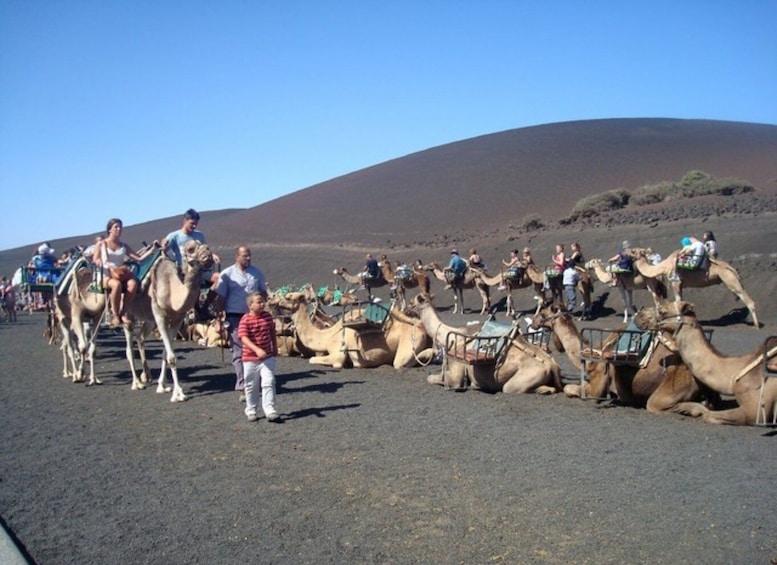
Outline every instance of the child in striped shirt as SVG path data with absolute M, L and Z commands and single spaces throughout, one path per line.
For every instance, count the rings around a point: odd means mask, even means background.
M 275 369 L 277 349 L 274 321 L 272 315 L 265 310 L 265 298 L 261 292 L 251 292 L 246 299 L 249 310 L 239 321 L 238 334 L 243 347 L 242 356 L 244 370 L 246 403 L 245 413 L 249 421 L 257 421 L 258 398 L 260 390 L 262 408 L 268 422 L 280 422 L 280 417 L 275 408 Z

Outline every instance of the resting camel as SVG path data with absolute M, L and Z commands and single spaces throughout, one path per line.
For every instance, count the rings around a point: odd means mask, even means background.
M 669 350 L 661 343 L 655 342 L 650 352 L 650 358 L 644 366 L 615 365 L 604 361 L 600 362 L 586 361 L 586 372 L 590 381 L 580 384 L 569 384 L 564 387 L 564 394 L 569 397 L 579 398 L 583 396 L 581 386 L 585 386 L 585 397 L 603 398 L 609 390 L 617 396 L 619 403 L 647 408 L 648 412 L 656 414 L 664 412 L 677 413 L 697 417 L 705 412 L 699 408 L 702 399 L 716 396 L 703 385 L 696 380 L 677 354 Z M 576 369 L 581 370 L 581 343 L 580 334 L 570 314 L 556 305 L 546 305 L 534 317 L 531 325 L 533 329 L 546 328 L 553 331 L 554 346 L 560 352 L 565 352 Z M 615 332 L 606 342 L 615 344 L 619 336 Z
M 308 300 L 303 293 L 290 293 L 278 300 L 278 305 L 291 311 L 296 336 L 304 348 L 315 353 L 309 360 L 310 364 L 328 365 L 339 370 L 349 364 L 357 368 L 375 367 L 386 364 L 392 364 L 397 369 L 412 366 L 419 362 L 427 362 L 435 354 L 428 344 L 428 340 L 419 320 L 408 323 L 405 317 L 397 318 L 395 308 L 390 309 L 389 318 L 383 328 L 359 328 L 344 326 L 342 317 L 329 328 L 320 328 L 314 324 L 307 312 Z M 351 318 L 356 318 L 359 311 L 350 311 Z
M 726 262 L 718 259 L 709 259 L 709 269 L 697 269 L 691 270 L 679 268 L 675 270 L 680 280 L 670 281 L 675 302 L 682 301 L 682 291 L 684 287 L 695 288 L 702 288 L 714 285 L 723 284 L 739 299 L 745 304 L 752 318 L 754 327 L 760 327 L 756 312 L 755 303 L 743 287 L 738 272 Z M 650 264 L 646 259 L 644 250 L 634 249 L 634 269 L 649 280 L 655 280 L 661 278 L 668 280 L 675 268 L 677 258 L 680 253 L 679 249 L 673 252 L 666 259 L 655 265 Z
M 618 273 L 618 283 L 617 288 L 620 293 L 624 303 L 624 312 L 623 323 L 625 324 L 630 320 L 628 319 L 638 311 L 633 300 L 633 290 L 649 290 L 655 302 L 657 297 L 664 300 L 667 296 L 666 287 L 662 280 L 649 278 L 644 276 L 637 272 L 631 273 Z M 586 271 L 593 272 L 594 276 L 600 281 L 609 286 L 612 282 L 612 274 L 603 267 L 601 259 L 592 259 L 585 264 Z
M 506 346 L 507 350 L 500 362 L 495 365 L 491 364 L 466 365 L 462 363 L 450 363 L 446 374 L 430 374 L 427 378 L 428 383 L 446 386 L 454 390 L 465 390 L 470 382 L 477 388 L 489 392 L 553 394 L 561 390 L 560 367 L 551 356 L 540 348 L 528 342 L 521 336 L 516 336 Z M 460 328 L 447 325 L 442 322 L 428 295 L 418 294 L 411 303 L 411 309 L 418 312 L 426 332 L 432 339 L 436 349 L 445 349 L 447 336 L 450 332 L 469 333 L 474 327 Z
M 73 265 L 70 275 L 73 279 L 66 281 L 69 285 L 66 293 L 54 292 L 54 306 L 62 334 L 63 368 L 63 377 L 67 378 L 72 375 L 73 382 L 84 382 L 84 362 L 89 361 L 90 375 L 86 385 L 101 384 L 100 380 L 95 376 L 94 365 L 95 338 L 106 307 L 105 293 L 101 292 L 92 292 L 89 288 L 92 282 L 92 272 L 84 258 L 79 258 L 77 264 Z M 84 324 L 91 324 L 92 330 L 88 336 Z M 75 346 L 78 351 L 73 351 L 73 334 L 76 339 Z M 72 371 L 68 370 L 68 365 L 72 367 Z
M 777 397 L 777 379 L 769 378 L 765 384 L 763 404 L 759 401 L 761 388 L 764 381 L 764 355 L 771 359 L 777 352 L 773 349 L 767 352 L 764 343 L 752 352 L 735 356 L 723 356 L 709 343 L 690 303 L 679 301 L 662 305 L 655 309 L 642 309 L 635 317 L 635 323 L 641 328 L 659 331 L 669 347 L 677 351 L 697 379 L 712 389 L 722 394 L 734 396 L 738 406 L 732 409 L 715 411 L 703 409 L 703 420 L 708 423 L 738 425 L 755 425 L 761 410 L 761 421 L 773 419 Z
M 464 314 L 464 308 L 463 291 L 466 289 L 476 289 L 480 294 L 482 301 L 482 307 L 479 315 L 485 315 L 488 311 L 491 305 L 490 301 L 489 286 L 482 280 L 478 271 L 468 267 L 463 276 L 450 284 L 453 292 L 454 302 L 453 313 Z M 444 270 L 435 262 L 422 266 L 423 270 L 432 272 L 437 279 L 443 282 L 447 285 L 449 282 L 446 278 Z
M 186 397 L 179 383 L 173 341 L 187 314 L 199 300 L 202 272 L 213 265 L 213 255 L 207 245 L 193 240 L 186 243 L 182 251 L 184 266 L 184 278 L 181 282 L 175 262 L 163 257 L 158 259 L 150 269 L 148 284 L 143 284 L 130 308 L 129 313 L 132 319 L 141 322 L 137 330 L 125 324 L 126 353 L 132 374 L 132 390 L 144 389 L 150 374 L 145 351 L 145 341 L 153 326 L 157 328 L 164 345 L 165 352 L 162 361 L 156 393 L 170 392 L 171 388 L 165 386 L 167 366 L 169 366 L 173 382 L 171 402 L 185 401 Z M 143 369 L 139 377 L 136 371 L 133 352 L 133 341 L 137 343 Z

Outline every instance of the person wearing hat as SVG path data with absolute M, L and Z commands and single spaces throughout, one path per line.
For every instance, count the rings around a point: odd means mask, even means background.
M 608 260 L 608 263 L 612 264 L 609 269 L 612 279 L 611 284 L 612 288 L 618 286 L 619 282 L 619 273 L 631 273 L 633 266 L 633 259 L 629 252 L 630 252 L 631 246 L 629 240 L 624 240 L 619 252 Z
M 38 247 L 28 266 L 34 269 L 35 282 L 42 283 L 57 282 L 53 280 L 53 270 L 57 267 L 56 263 L 57 259 L 55 255 L 55 250 L 51 247 L 47 241 Z
M 452 283 L 463 277 L 467 267 L 467 262 L 459 255 L 458 251 L 455 247 L 451 252 L 451 258 L 448 265 L 444 270 L 445 276 L 448 283 L 445 288 L 452 288 Z
M 706 256 L 706 250 L 703 242 L 692 236 L 686 236 L 681 241 L 682 247 L 677 257 L 675 268 L 669 278 L 670 281 L 679 281 L 680 279 L 677 273 L 677 267 L 689 270 L 694 270 L 702 268 L 704 260 Z

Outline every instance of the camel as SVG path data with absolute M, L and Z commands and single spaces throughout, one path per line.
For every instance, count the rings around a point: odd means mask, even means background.
M 472 268 L 483 282 L 490 287 L 497 286 L 503 288 L 506 294 L 506 314 L 510 319 L 516 315 L 512 293 L 514 289 L 531 288 L 534 292 L 533 299 L 538 301 L 538 308 L 541 303 L 543 290 L 543 281 L 535 282 L 531 276 L 528 270 L 524 270 L 520 278 L 507 277 L 504 272 L 491 276 L 481 269 Z
M 420 362 L 428 362 L 435 354 L 428 344 L 428 340 L 419 320 L 409 322 L 405 317 L 399 318 L 395 307 L 390 308 L 389 317 L 384 326 L 348 326 L 349 320 L 355 322 L 359 317 L 361 310 L 352 310 L 328 328 L 316 327 L 307 312 L 308 300 L 304 293 L 290 293 L 278 300 L 278 305 L 291 311 L 296 335 L 303 347 L 315 353 L 309 360 L 310 364 L 327 365 L 340 370 L 349 364 L 356 368 L 366 368 L 389 364 L 393 365 L 396 369 L 413 366 Z M 344 317 L 348 323 L 344 324 Z
M 390 270 L 390 266 L 381 262 L 381 276 L 377 278 L 363 277 L 360 275 L 351 275 L 344 266 L 333 270 L 333 274 L 338 275 L 350 284 L 357 285 L 357 288 L 363 286 L 367 292 L 370 301 L 373 297 L 372 289 L 386 286 L 392 282 L 393 276 Z
M 624 303 L 624 312 L 623 323 L 626 324 L 629 320 L 637 311 L 636 307 L 633 300 L 633 290 L 649 290 L 656 304 L 658 299 L 663 299 L 667 297 L 666 287 L 662 280 L 648 278 L 637 272 L 631 273 L 618 273 L 618 281 L 617 288 L 620 293 Z M 585 270 L 593 274 L 599 281 L 609 286 L 612 282 L 612 274 L 602 264 L 601 259 L 596 258 L 585 263 Z
M 533 299 L 537 301 L 537 312 L 545 301 L 545 291 L 544 286 L 545 276 L 543 272 L 534 265 L 529 265 L 518 279 L 509 277 L 503 271 L 499 275 L 489 276 L 483 271 L 478 269 L 482 281 L 490 287 L 498 285 L 503 286 L 507 296 L 506 301 L 506 315 L 511 318 L 516 315 L 512 293 L 513 289 L 531 288 L 534 292 Z M 581 312 L 580 319 L 587 319 L 591 312 L 591 298 L 593 287 L 593 282 L 587 271 L 579 269 L 580 277 L 576 288 L 582 297 Z
M 738 273 L 730 264 L 718 259 L 708 259 L 709 265 L 708 269 L 696 269 L 692 270 L 677 268 L 676 270 L 679 280 L 670 281 L 675 302 L 683 301 L 682 293 L 683 287 L 696 288 L 702 288 L 714 285 L 723 284 L 739 299 L 745 304 L 751 316 L 755 328 L 761 328 L 757 317 L 755 303 L 743 287 Z M 663 279 L 668 280 L 675 269 L 676 261 L 680 251 L 676 250 L 660 263 L 653 265 L 647 261 L 645 251 L 634 249 L 634 267 L 641 275 L 649 280 Z
M 123 326 L 126 340 L 126 353 L 132 375 L 132 390 L 144 389 L 149 380 L 149 370 L 145 350 L 145 340 L 154 326 L 158 329 L 165 351 L 162 363 L 156 393 L 170 392 L 172 388 L 165 386 L 167 366 L 169 366 L 173 382 L 171 402 L 185 401 L 186 397 L 179 383 L 175 353 L 173 346 L 174 339 L 187 314 L 199 300 L 202 272 L 213 265 L 213 256 L 208 245 L 192 240 L 186 243 L 182 251 L 184 262 L 184 274 L 183 281 L 179 278 L 177 265 L 173 261 L 163 257 L 157 259 L 151 268 L 147 284 L 143 284 L 129 310 L 129 314 L 132 319 L 141 322 L 136 331 L 129 325 Z M 132 343 L 137 342 L 143 372 L 138 376 L 135 366 Z
M 447 371 L 440 374 L 430 374 L 427 378 L 428 383 L 446 386 L 453 390 L 465 390 L 471 382 L 475 388 L 489 392 L 552 394 L 561 390 L 560 367 L 552 357 L 540 348 L 528 342 L 521 336 L 515 335 L 505 346 L 506 350 L 495 363 L 466 365 L 458 362 L 448 363 Z M 471 333 L 472 327 L 458 328 L 443 323 L 432 303 L 432 297 L 420 294 L 412 300 L 410 308 L 418 313 L 427 334 L 432 338 L 435 348 L 445 350 L 449 333 Z
M 764 358 L 773 361 L 777 351 L 774 347 L 767 351 L 766 344 L 759 345 L 753 352 L 734 356 L 723 356 L 709 343 L 697 318 L 692 304 L 682 301 L 663 304 L 656 309 L 642 309 L 635 317 L 635 323 L 641 328 L 659 331 L 669 347 L 677 351 L 697 379 L 720 394 L 733 395 L 738 405 L 736 408 L 724 410 L 704 410 L 703 421 L 707 423 L 737 425 L 754 425 L 759 422 L 764 423 L 774 418 L 777 407 L 777 379 L 764 377 Z
M 90 375 L 86 385 L 101 384 L 100 380 L 95 376 L 94 365 L 95 340 L 106 306 L 106 301 L 104 292 L 92 292 L 89 288 L 92 282 L 92 272 L 84 258 L 79 258 L 68 275 L 72 279 L 62 282 L 68 284 L 67 291 L 53 294 L 54 308 L 62 335 L 63 369 L 63 378 L 72 377 L 73 382 L 84 382 L 84 363 L 89 361 Z M 92 325 L 92 335 L 87 335 L 85 324 Z M 75 345 L 76 351 L 73 350 L 73 335 L 76 339 Z
M 704 409 L 700 403 L 703 398 L 715 397 L 708 388 L 697 381 L 678 355 L 659 342 L 654 342 L 649 352 L 649 360 L 636 366 L 591 361 L 587 361 L 585 369 L 589 382 L 565 385 L 564 392 L 566 396 L 576 398 L 603 398 L 609 390 L 616 395 L 619 403 L 646 408 L 649 413 L 677 413 L 697 417 L 704 413 Z M 553 331 L 554 346 L 560 353 L 566 353 L 569 359 L 578 370 L 582 369 L 580 333 L 569 313 L 555 305 L 545 305 L 534 317 L 531 325 L 533 329 L 546 328 Z M 615 332 L 604 341 L 614 346 L 620 336 Z
M 491 305 L 490 301 L 489 286 L 482 280 L 478 271 L 469 267 L 467 269 L 462 277 L 450 283 L 446 278 L 445 272 L 435 261 L 422 267 L 423 270 L 432 272 L 436 278 L 446 284 L 450 284 L 453 292 L 454 302 L 453 313 L 464 314 L 464 309 L 463 290 L 475 288 L 480 294 L 482 301 L 482 307 L 479 315 L 485 315 L 488 311 Z
M 398 271 L 393 269 L 391 264 L 388 260 L 383 262 L 388 271 L 392 286 L 396 293 L 396 297 L 401 311 L 407 308 L 407 298 L 406 293 L 407 289 L 418 288 L 421 293 L 430 294 L 431 290 L 431 282 L 427 274 L 423 269 L 423 265 L 419 259 L 409 272 L 409 276 L 405 275 L 401 276 Z

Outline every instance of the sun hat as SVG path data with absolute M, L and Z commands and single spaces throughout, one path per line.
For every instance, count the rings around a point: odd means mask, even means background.
M 691 241 L 689 237 L 684 237 L 681 242 L 682 246 L 685 247 L 691 244 Z
M 42 244 L 38 247 L 37 251 L 39 255 L 50 255 L 54 253 L 54 249 L 53 249 L 46 244 Z
M 455 248 L 454 247 L 451 251 L 451 254 L 458 254 L 458 250 Z
M 631 247 L 630 243 L 628 240 L 624 240 L 622 243 L 622 248 L 626 249 Z

